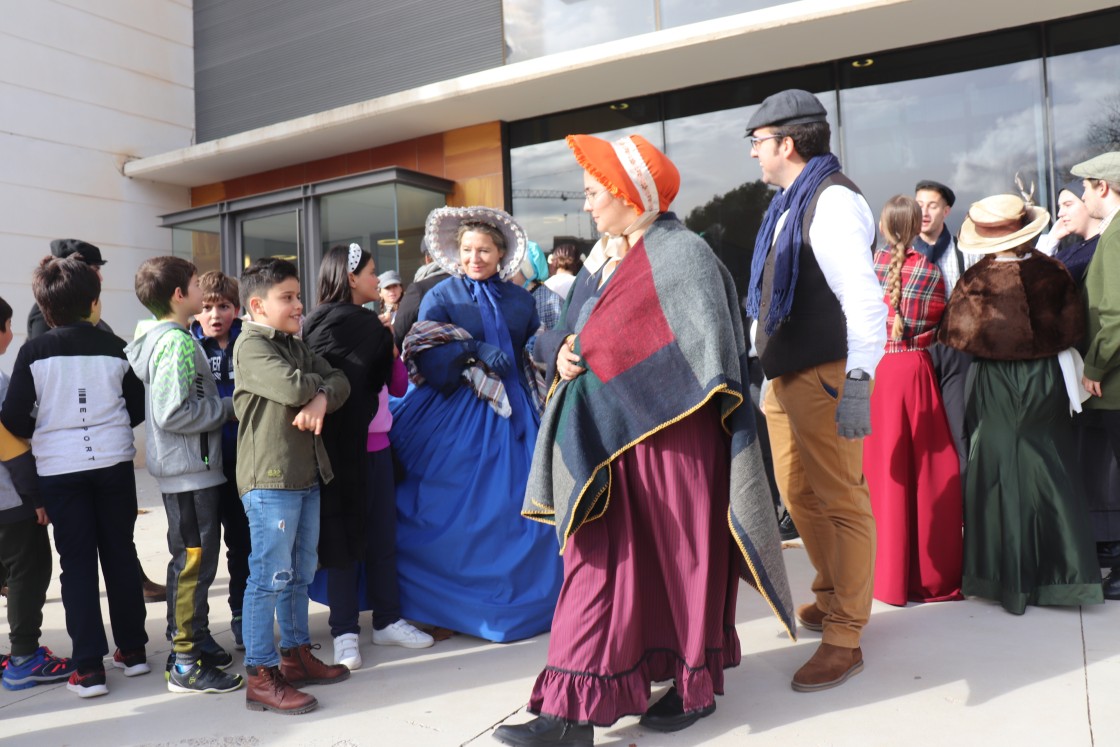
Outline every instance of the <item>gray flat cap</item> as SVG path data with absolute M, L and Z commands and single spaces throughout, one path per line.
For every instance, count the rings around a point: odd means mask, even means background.
M 395 285 L 402 285 L 401 277 L 398 271 L 394 270 L 390 270 L 380 274 L 378 277 L 380 287 L 385 288 Z
M 767 97 L 749 121 L 746 132 L 748 136 L 760 127 L 827 121 L 827 113 L 820 101 L 810 92 L 798 89 L 789 89 Z
M 1073 166 L 1070 174 L 1086 179 L 1094 179 L 1103 180 L 1115 184 L 1120 183 L 1120 150 L 1102 154 Z

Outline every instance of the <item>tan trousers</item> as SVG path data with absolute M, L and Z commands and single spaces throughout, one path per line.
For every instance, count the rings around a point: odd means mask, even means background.
M 823 642 L 851 649 L 858 646 L 871 609 L 876 535 L 867 486 L 862 469 L 863 441 L 846 440 L 837 435 L 835 415 L 844 380 L 845 360 L 838 360 L 773 379 L 764 402 L 777 484 L 817 574 L 812 586 L 818 607 L 825 612 Z

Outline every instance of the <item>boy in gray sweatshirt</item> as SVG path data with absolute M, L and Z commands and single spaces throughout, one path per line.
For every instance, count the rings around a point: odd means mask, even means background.
M 178 693 L 225 693 L 241 688 L 242 677 L 222 671 L 232 663 L 232 657 L 211 639 L 208 624 L 208 590 L 215 577 L 220 552 L 219 487 L 224 481 L 221 441 L 223 424 L 233 416 L 232 400 L 219 397 L 205 354 L 187 330 L 191 317 L 201 311 L 203 298 L 194 264 L 181 258 L 166 256 L 145 260 L 135 275 L 136 296 L 157 318 L 140 322 L 125 352 L 135 373 L 145 385 L 147 468 L 160 485 L 168 521 L 168 546 L 172 556 L 167 578 L 168 630 L 174 649 L 167 666 L 168 690 Z

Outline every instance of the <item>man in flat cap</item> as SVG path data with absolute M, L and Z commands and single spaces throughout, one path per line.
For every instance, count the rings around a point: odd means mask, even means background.
M 82 240 L 74 239 L 57 239 L 50 242 L 51 254 L 56 257 L 63 258 L 76 255 L 95 270 L 99 279 L 102 279 L 100 268 L 106 263 L 102 256 L 99 248 Z M 50 329 L 38 304 L 34 304 L 29 314 L 27 325 L 27 339 L 31 340 L 46 333 Z M 99 321 L 98 326 L 110 332 L 113 330 L 103 321 Z
M 1116 218 L 1120 210 L 1120 152 L 1109 152 L 1078 164 L 1070 170 L 1073 175 L 1082 178 L 1083 193 L 1082 199 L 1091 217 L 1101 220 L 1099 242 L 1084 276 L 1083 291 L 1087 309 L 1087 329 L 1085 345 L 1083 386 L 1093 395 L 1084 403 L 1084 408 L 1098 411 L 1101 423 L 1107 433 L 1115 456 L 1120 462 L 1120 221 Z M 1105 598 L 1120 599 L 1120 566 L 1115 566 L 1104 582 Z
M 922 217 L 921 231 L 914 243 L 915 248 L 940 269 L 944 283 L 946 300 L 951 296 L 952 291 L 963 272 L 978 260 L 979 256 L 961 252 L 952 233 L 944 223 L 957 199 L 952 189 L 942 183 L 926 179 L 918 182 L 915 188 L 915 199 L 921 209 Z M 934 342 L 929 349 L 946 412 L 959 454 L 962 472 L 967 462 L 967 441 L 964 430 L 965 398 L 965 382 L 972 357 L 968 353 Z
M 765 375 L 771 382 L 763 401 L 778 485 L 817 573 L 812 588 L 816 600 L 796 609 L 802 627 L 823 633 L 821 646 L 793 676 L 792 686 L 795 691 L 811 692 L 837 686 L 863 669 L 860 635 L 870 615 L 875 551 L 875 526 L 862 467 L 862 438 L 869 435 L 871 381 L 885 345 L 887 308 L 873 266 L 876 222 L 858 187 L 840 172 L 839 161 L 829 152 L 830 131 L 824 107 L 810 92 L 789 89 L 767 98 L 748 123 L 752 157 L 758 160 L 763 181 L 778 188 L 756 238 L 746 312 L 758 321 L 755 343 Z

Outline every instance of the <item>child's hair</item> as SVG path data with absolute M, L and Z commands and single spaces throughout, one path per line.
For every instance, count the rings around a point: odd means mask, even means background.
M 10 305 L 2 298 L 0 298 L 0 330 L 5 329 L 7 324 L 13 317 L 13 311 Z
M 885 238 L 891 247 L 891 256 L 887 281 L 890 303 L 895 312 L 891 335 L 892 340 L 901 340 L 904 330 L 903 315 L 901 311 L 901 272 L 905 259 L 906 252 L 920 232 L 922 219 L 921 209 L 913 198 L 901 194 L 890 198 L 884 206 L 880 218 L 880 226 Z
M 319 269 L 318 286 L 318 303 L 350 302 L 352 298 L 349 282 L 349 273 L 359 273 L 372 259 L 371 254 L 356 244 L 348 245 L 334 245 L 324 255 Z M 349 260 L 351 246 L 358 247 L 359 259 L 354 269 L 350 271 Z
M 265 257 L 259 259 L 242 272 L 240 280 L 241 304 L 242 308 L 250 310 L 250 299 L 254 297 L 264 298 L 272 287 L 290 278 L 299 278 L 297 267 L 289 261 L 273 257 Z
M 56 327 L 81 321 L 91 316 L 93 303 L 100 297 L 101 281 L 95 269 L 76 255 L 64 258 L 44 257 L 33 274 L 32 285 L 33 295 L 50 327 Z
M 158 318 L 163 318 L 172 311 L 171 300 L 176 289 L 180 289 L 184 296 L 188 293 L 191 278 L 197 275 L 197 267 L 189 261 L 180 257 L 170 256 L 161 256 L 145 260 L 136 271 L 134 286 L 137 297 L 142 304 Z
M 199 276 L 198 280 L 203 296 L 203 301 L 207 303 L 215 303 L 225 299 L 235 307 L 240 307 L 240 301 L 238 281 L 217 270 L 211 270 Z

